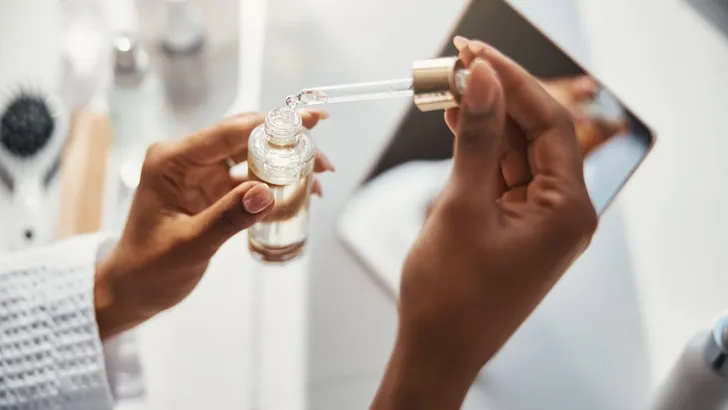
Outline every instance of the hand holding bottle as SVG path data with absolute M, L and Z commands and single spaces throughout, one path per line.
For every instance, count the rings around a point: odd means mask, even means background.
M 575 259 L 585 250 L 596 228 L 597 218 L 585 187 L 582 162 L 572 120 L 567 111 L 544 90 L 537 80 L 514 62 L 483 43 L 470 41 L 460 54 L 472 70 L 459 108 L 447 110 L 446 120 L 455 132 L 453 171 L 405 262 L 401 285 L 399 336 L 373 409 L 415 408 L 422 409 L 454 409 L 459 407 L 470 385 L 483 365 L 495 354 L 532 311 Z
M 260 182 L 236 180 L 230 176 L 228 163 L 230 159 L 246 157 L 248 138 L 253 129 L 264 121 L 263 114 L 243 114 L 181 140 L 160 142 L 151 146 L 147 152 L 140 180 L 122 236 L 109 257 L 97 266 L 95 290 L 95 302 L 97 318 L 102 337 L 106 338 L 132 327 L 179 302 L 193 290 L 206 270 L 209 261 L 222 244 L 234 235 L 259 221 L 273 208 L 274 199 L 269 186 Z M 327 115 L 323 111 L 308 110 L 301 113 L 304 127 L 311 128 Z M 322 153 L 316 153 L 315 171 L 321 172 L 334 169 Z

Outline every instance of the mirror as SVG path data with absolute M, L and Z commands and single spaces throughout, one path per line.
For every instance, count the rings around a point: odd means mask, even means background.
M 577 137 L 584 157 L 585 179 L 594 207 L 600 215 L 606 210 L 654 145 L 654 136 L 647 126 L 607 88 L 569 56 L 511 5 L 502 1 L 476 1 L 469 5 L 452 33 L 485 41 L 520 63 L 540 80 L 547 91 L 566 107 L 576 118 Z M 339 224 L 340 236 L 350 249 L 373 270 L 379 272 L 396 272 L 396 275 L 381 275 L 387 288 L 395 293 L 399 280 L 398 272 L 409 245 L 414 241 L 426 217 L 430 205 L 445 184 L 449 173 L 452 151 L 452 135 L 443 120 L 441 112 L 422 113 L 413 105 L 405 114 L 391 140 L 349 202 Z M 441 52 L 439 56 L 454 56 L 459 52 L 449 43 Z M 381 226 L 372 220 L 374 214 L 383 216 L 383 220 L 398 221 L 396 226 L 390 223 Z M 391 201 L 392 192 L 407 192 L 407 200 Z

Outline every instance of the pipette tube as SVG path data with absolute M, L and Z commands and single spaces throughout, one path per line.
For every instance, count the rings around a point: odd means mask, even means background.
M 429 111 L 454 107 L 459 104 L 469 73 L 462 61 L 455 57 L 442 58 L 418 61 L 413 66 L 412 77 L 404 79 L 351 84 L 303 89 L 297 94 L 288 97 L 286 101 L 289 107 L 294 108 L 297 104 L 310 105 L 404 97 L 412 97 L 415 104 L 421 111 Z

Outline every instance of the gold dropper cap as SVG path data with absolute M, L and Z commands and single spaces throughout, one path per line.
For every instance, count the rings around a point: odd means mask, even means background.
M 456 72 L 465 68 L 464 62 L 456 57 L 446 57 L 416 61 L 413 65 L 413 89 L 414 93 L 413 100 L 416 105 L 422 112 L 438 110 L 442 110 L 458 106 L 460 102 L 461 96 L 457 83 Z

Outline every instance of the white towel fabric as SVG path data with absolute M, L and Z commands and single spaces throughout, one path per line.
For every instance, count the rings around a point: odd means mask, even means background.
M 48 247 L 33 249 L 0 257 L 0 409 L 112 409 L 113 401 L 105 367 L 103 350 L 95 317 L 93 294 L 94 277 L 99 247 L 107 239 L 102 235 L 89 235 L 74 238 Z

